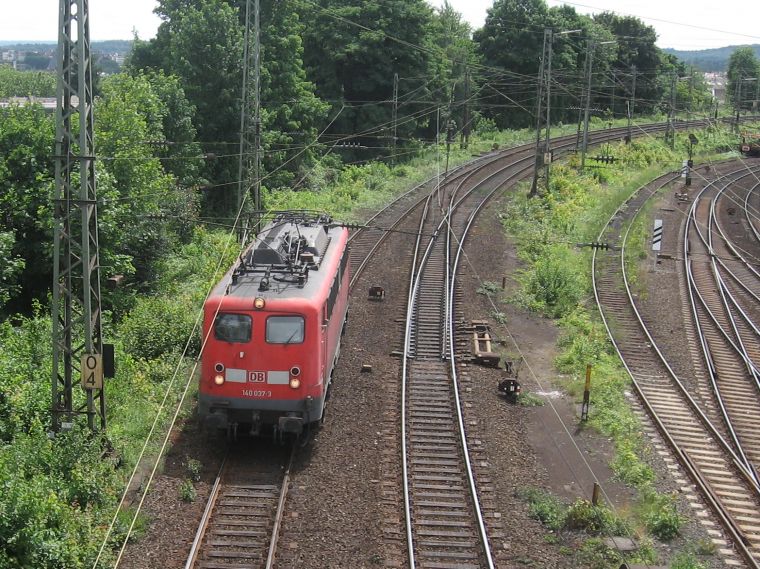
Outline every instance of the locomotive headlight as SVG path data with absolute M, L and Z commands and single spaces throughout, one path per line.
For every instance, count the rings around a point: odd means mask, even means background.
M 291 378 L 289 382 L 289 386 L 294 389 L 295 389 L 299 388 L 301 383 L 300 379 L 293 377 L 295 378 Z
M 223 375 L 222 374 L 218 374 L 214 376 L 214 383 L 219 386 L 221 386 L 224 382 L 225 380 Z
M 265 299 L 261 297 L 257 297 L 254 301 L 254 308 L 258 309 L 259 310 L 263 309 L 265 305 Z

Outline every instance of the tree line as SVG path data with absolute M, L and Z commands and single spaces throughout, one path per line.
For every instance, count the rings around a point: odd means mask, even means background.
M 690 77 L 687 67 L 655 46 L 656 32 L 636 18 L 605 13 L 592 17 L 578 14 L 572 6 L 548 7 L 545 0 L 496 0 L 489 10 L 484 27 L 474 31 L 448 3 L 435 10 L 423 0 L 386 0 L 377 3 L 358 0 L 261 0 L 261 47 L 265 188 L 271 192 L 286 187 L 308 187 L 310 169 L 317 160 L 333 160 L 338 155 L 345 161 L 400 158 L 420 144 L 432 142 L 451 118 L 460 130 L 466 127 L 464 113 L 467 105 L 471 124 L 487 118 L 503 129 L 532 125 L 537 76 L 545 27 L 554 29 L 554 117 L 565 122 L 577 120 L 589 39 L 596 43 L 592 84 L 593 106 L 619 118 L 627 113 L 626 100 L 632 96 L 633 72 L 637 74 L 635 111 L 642 114 L 660 110 L 669 101 L 670 73 Z M 131 74 L 150 69 L 177 76 L 196 112 L 195 123 L 205 151 L 218 157 L 204 170 L 210 183 L 203 200 L 206 211 L 229 212 L 238 170 L 233 150 L 238 135 L 245 0 L 160 0 L 157 11 L 163 21 L 154 40 L 137 41 L 128 63 Z M 692 107 L 702 107 L 707 100 L 705 84 L 696 73 L 687 85 L 679 84 L 680 101 Z M 578 30 L 575 34 L 560 35 L 560 31 Z M 388 156 L 394 147 L 401 156 Z
M 474 31 L 447 2 L 435 10 L 423 0 L 261 0 L 261 58 L 262 182 L 264 198 L 281 191 L 318 191 L 327 176 L 350 163 L 378 160 L 398 163 L 438 140 L 477 128 L 517 128 L 534 125 L 537 75 L 544 47 L 544 29 L 553 29 L 552 116 L 555 122 L 578 121 L 586 57 L 592 56 L 591 107 L 602 117 L 622 117 L 630 110 L 643 114 L 668 110 L 672 74 L 688 80 L 677 81 L 677 107 L 703 111 L 710 101 L 702 78 L 655 46 L 656 31 L 636 18 L 605 13 L 592 17 L 578 14 L 572 6 L 548 7 L 545 0 L 495 0 L 482 28 Z M 115 311 L 128 310 L 133 294 L 150 291 L 156 261 L 186 240 L 199 220 L 227 228 L 237 216 L 240 127 L 246 0 L 159 0 L 156 10 L 162 21 L 154 39 L 135 39 L 123 73 L 99 77 L 96 84 L 96 150 L 98 154 L 102 266 L 103 278 L 117 274 L 127 275 L 131 293 L 106 291 L 106 300 Z M 9 261 L 0 274 L 0 310 L 28 312 L 33 301 L 45 299 L 51 277 L 50 242 L 54 120 L 40 109 L 20 107 L 0 110 L 0 250 Z M 23 94 L 51 93 L 51 76 L 1 70 L 0 93 Z

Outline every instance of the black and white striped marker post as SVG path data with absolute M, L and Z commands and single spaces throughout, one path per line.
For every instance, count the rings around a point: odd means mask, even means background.
M 652 251 L 661 251 L 661 245 L 663 229 L 663 223 L 661 219 L 654 219 L 654 225 L 652 243 Z

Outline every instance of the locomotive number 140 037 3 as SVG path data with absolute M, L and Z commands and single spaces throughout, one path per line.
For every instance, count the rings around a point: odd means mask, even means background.
M 242 392 L 243 396 L 257 398 L 269 398 L 272 396 L 272 392 L 269 390 L 257 390 L 243 389 Z

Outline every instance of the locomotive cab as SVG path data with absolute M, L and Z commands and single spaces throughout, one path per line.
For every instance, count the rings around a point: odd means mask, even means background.
M 342 228 L 326 228 L 322 225 L 300 226 L 291 232 L 284 222 L 261 232 L 257 247 L 251 247 L 241 257 L 240 262 L 211 293 L 204 306 L 204 343 L 199 391 L 199 413 L 209 427 L 237 431 L 238 425 L 244 425 L 257 435 L 263 426 L 270 426 L 280 433 L 301 433 L 306 425 L 322 420 L 333 365 L 337 357 L 340 334 L 347 308 L 348 279 L 346 242 L 348 233 Z M 296 243 L 295 256 L 290 252 Z

